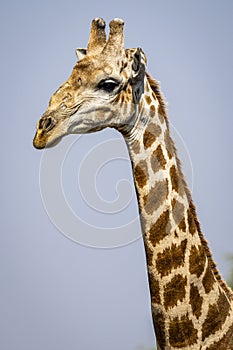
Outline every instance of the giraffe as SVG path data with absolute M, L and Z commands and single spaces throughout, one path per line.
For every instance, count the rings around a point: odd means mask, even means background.
M 52 96 L 47 109 L 38 122 L 33 144 L 38 149 L 55 146 L 64 136 L 70 134 L 95 132 L 108 127 L 117 129 L 122 135 L 127 145 L 132 165 L 146 255 L 149 285 L 151 298 L 151 308 L 158 349 L 187 349 L 220 350 L 233 349 L 233 293 L 220 276 L 207 243 L 202 233 L 190 192 L 185 181 L 175 146 L 169 131 L 169 124 L 166 107 L 158 82 L 151 78 L 146 69 L 146 57 L 141 48 L 125 49 L 123 31 L 124 22 L 120 19 L 115 19 L 110 22 L 110 33 L 106 39 L 104 19 L 97 18 L 92 21 L 90 36 L 87 49 L 76 49 L 78 59 L 69 78 Z

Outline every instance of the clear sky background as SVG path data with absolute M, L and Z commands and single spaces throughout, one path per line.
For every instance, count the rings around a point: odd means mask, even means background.
M 136 239 L 130 244 L 108 249 L 93 248 L 76 243 L 60 233 L 47 214 L 41 196 L 46 195 L 39 184 L 42 154 L 31 146 L 38 118 L 45 111 L 50 96 L 69 75 L 76 61 L 74 52 L 76 47 L 87 47 L 91 19 L 102 16 L 107 22 L 116 17 L 125 19 L 125 47 L 142 47 L 148 57 L 148 72 L 160 82 L 168 103 L 170 119 L 179 143 L 182 138 L 180 153 L 184 163 L 184 170 L 193 189 L 193 195 L 204 234 L 209 241 L 214 257 L 223 276 L 227 278 L 230 268 L 225 256 L 233 251 L 232 199 L 233 195 L 232 177 L 233 121 L 232 117 L 233 51 L 233 1 L 188 1 L 184 0 L 168 1 L 97 1 L 9 0 L 0 2 L 1 60 L 1 170 L 0 299 L 0 348 L 4 350 L 93 350 L 136 350 L 149 349 L 155 344 L 151 321 L 144 252 L 141 239 Z M 83 137 L 73 145 L 65 159 L 62 180 L 67 203 L 82 220 L 96 227 L 113 229 L 137 218 L 135 194 L 122 187 L 124 194 L 123 202 L 129 200 L 129 204 L 114 215 L 106 212 L 106 207 L 101 211 L 97 206 L 117 199 L 117 183 L 124 178 L 132 184 L 129 160 L 120 152 L 118 157 L 110 141 L 119 142 L 120 136 L 112 130 L 106 130 L 100 133 Z M 85 198 L 94 179 L 90 180 L 91 168 L 84 166 L 85 155 L 102 146 L 105 141 L 110 152 L 111 162 L 104 162 L 100 172 L 95 173 L 99 198 L 96 209 Z M 53 180 L 48 172 L 48 185 Z M 57 192 L 53 194 L 55 206 Z M 81 170 L 82 178 L 77 177 Z

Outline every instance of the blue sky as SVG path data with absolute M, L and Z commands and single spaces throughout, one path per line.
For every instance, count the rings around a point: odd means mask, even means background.
M 167 100 L 170 119 L 184 165 L 184 170 L 192 187 L 194 199 L 203 231 L 210 244 L 215 259 L 222 274 L 227 278 L 229 267 L 225 255 L 233 252 L 232 219 L 232 134 L 233 126 L 232 111 L 233 53 L 232 42 L 233 34 L 232 15 L 233 5 L 231 1 L 162 1 L 127 2 L 121 0 L 111 3 L 107 1 L 94 2 L 88 1 L 10 1 L 0 3 L 1 59 L 1 186 L 1 223 L 0 264 L 1 282 L 0 348 L 5 350 L 40 350 L 89 349 L 114 350 L 132 350 L 149 349 L 154 343 L 150 312 L 144 253 L 141 239 L 136 239 L 131 243 L 117 248 L 105 249 L 78 244 L 61 234 L 47 213 L 43 203 L 45 194 L 39 183 L 43 164 L 47 164 L 42 153 L 32 148 L 32 140 L 38 118 L 45 110 L 50 96 L 69 75 L 76 61 L 75 48 L 87 46 L 91 19 L 102 16 L 108 22 L 117 16 L 125 20 L 125 47 L 142 47 L 148 58 L 148 70 L 153 77 L 159 80 Z M 120 136 L 111 129 L 97 134 L 70 139 L 72 145 L 63 165 L 62 181 L 67 203 L 84 222 L 100 229 L 117 227 L 137 218 L 137 208 L 127 153 L 119 147 L 119 155 L 112 145 L 117 144 Z M 87 154 L 104 145 L 106 141 L 113 159 L 101 168 L 96 177 L 97 194 L 96 201 L 97 209 L 90 208 L 85 198 L 93 179 L 88 177 L 92 172 L 89 164 L 83 165 Z M 111 201 L 119 203 L 116 190 L 124 194 L 122 205 L 127 208 L 116 215 L 100 211 L 98 206 Z M 53 181 L 51 173 L 45 173 L 50 191 Z M 96 229 L 95 241 L 97 246 L 99 229 Z M 78 175 L 81 169 L 82 173 L 81 184 Z M 53 202 L 56 206 L 56 192 Z

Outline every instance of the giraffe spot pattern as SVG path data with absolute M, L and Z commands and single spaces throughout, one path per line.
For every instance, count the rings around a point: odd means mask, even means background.
M 163 125 L 163 123 L 166 117 L 166 113 L 164 109 L 164 107 L 162 107 L 159 103 L 158 110 L 158 116 L 160 120 L 160 121 Z
M 145 246 L 146 258 L 147 264 L 148 266 L 152 266 L 153 264 L 153 260 L 152 262 L 153 258 L 153 251 L 148 245 L 148 243 L 147 245 L 145 241 Z
M 163 212 L 157 220 L 155 224 L 153 224 L 149 231 L 149 240 L 152 244 L 155 247 L 157 243 L 158 243 L 167 236 L 167 235 L 170 231 L 171 227 L 169 216 L 169 210 L 167 210 Z
M 193 235 L 194 235 L 196 231 L 196 227 L 193 215 L 192 214 L 190 207 L 187 212 L 187 217 L 189 228 L 189 232 Z
M 143 140 L 144 148 L 146 149 L 150 147 L 155 141 L 157 137 L 161 134 L 161 130 L 160 126 L 153 123 L 150 123 L 145 131 L 143 136 Z
M 152 119 L 155 115 L 155 113 L 156 109 L 154 105 L 152 104 L 150 107 L 150 116 Z
M 152 96 L 154 100 L 157 100 L 157 96 L 155 92 L 153 90 L 152 92 Z
M 126 60 L 125 63 L 122 59 L 121 64 L 120 73 L 126 68 L 127 68 L 128 63 L 127 62 Z
M 134 153 L 137 154 L 140 152 L 140 142 L 137 140 L 136 140 L 131 144 L 131 148 Z
M 168 283 L 164 289 L 164 306 L 167 311 L 169 307 L 171 308 L 175 306 L 176 306 L 178 301 L 182 301 L 185 298 L 186 290 L 185 288 L 187 284 L 187 279 L 186 275 L 184 278 L 181 274 L 177 274 L 179 275 L 174 276 L 170 282 Z
M 150 272 L 149 271 L 148 278 L 149 276 L 149 280 L 150 290 L 152 304 L 153 303 L 161 304 L 161 300 L 159 292 L 159 284 L 158 280 L 155 279 L 154 275 Z
M 121 102 L 124 103 L 125 101 L 125 94 L 123 90 L 120 94 L 121 98 Z
M 185 211 L 184 205 L 175 199 L 173 199 L 172 202 L 172 212 L 173 218 L 177 226 L 178 226 L 184 217 L 184 209 Z
M 154 152 L 153 152 L 150 160 L 152 169 L 154 172 L 155 173 L 161 169 L 165 169 L 166 163 L 165 157 L 164 157 L 161 145 L 159 145 Z
M 145 95 L 145 100 L 148 105 L 150 105 L 152 101 L 151 97 L 147 95 Z
M 172 187 L 172 189 L 176 191 L 178 193 L 179 193 L 179 189 L 180 185 L 179 177 L 177 169 L 174 164 L 170 169 L 170 176 Z
M 154 186 L 155 187 L 152 187 L 149 193 L 143 197 L 144 204 L 144 208 L 147 213 L 151 215 L 154 211 L 158 209 L 163 202 L 164 204 L 165 199 L 167 198 L 168 192 L 168 186 L 167 179 L 164 179 L 166 180 L 156 182 Z
M 193 314 L 198 318 L 200 317 L 202 311 L 202 307 L 203 299 L 200 295 L 197 287 L 193 284 L 191 284 L 190 287 L 190 298 L 189 302 L 191 306 Z
M 206 257 L 202 246 L 197 247 L 193 245 L 190 251 L 189 263 L 190 269 L 190 273 L 193 274 L 197 275 L 197 277 L 201 277 L 200 276 L 203 272 L 205 267 Z
M 176 348 L 182 348 L 186 346 L 190 346 L 195 344 L 197 340 L 197 331 L 194 327 L 193 322 L 185 317 L 187 316 L 182 316 L 180 319 L 177 317 L 173 319 L 174 320 L 170 322 L 169 329 L 169 338 L 170 346 L 172 346 Z
M 165 248 L 163 252 L 158 254 L 156 261 L 156 267 L 158 272 L 161 276 L 162 277 L 169 275 L 169 274 L 172 270 L 184 265 L 185 261 L 185 255 L 187 243 L 187 239 L 186 239 L 184 240 L 183 240 L 179 246 L 178 246 L 174 244 L 171 245 L 171 248 Z
M 148 176 L 149 176 L 146 162 L 145 160 L 141 160 L 136 166 L 134 170 L 134 173 L 135 179 L 139 187 L 142 188 L 145 186 L 148 180 Z
M 213 286 L 215 283 L 216 282 L 211 268 L 209 262 L 204 276 L 202 281 L 203 285 L 204 288 L 206 293 L 209 293 L 213 288 Z
M 147 130 L 144 133 L 143 138 L 143 142 L 145 149 L 149 148 L 154 142 L 156 138 L 155 135 L 154 135 L 150 132 Z
M 183 218 L 180 222 L 178 226 L 178 228 L 184 232 L 186 231 L 186 226 L 185 217 L 183 217 Z
M 158 341 L 159 345 L 161 349 L 165 349 L 166 344 L 165 327 L 165 319 L 162 313 L 160 312 L 153 312 L 152 314 L 154 327 L 156 336 L 156 338 Z
M 171 159 L 172 158 L 175 152 L 175 149 L 174 144 L 169 134 L 169 132 L 167 129 L 164 134 L 164 139 L 168 156 Z
M 219 350 L 217 349 L 232 350 L 233 348 L 233 330 L 231 326 L 230 328 L 222 338 L 221 336 L 221 339 L 215 342 L 206 349 L 208 350 Z
M 225 321 L 225 320 L 229 313 L 230 309 L 230 304 L 227 298 L 223 292 L 220 292 L 219 298 L 215 304 L 209 306 L 209 309 L 205 320 L 202 327 L 202 341 L 204 341 L 208 336 L 212 335 L 221 328 Z

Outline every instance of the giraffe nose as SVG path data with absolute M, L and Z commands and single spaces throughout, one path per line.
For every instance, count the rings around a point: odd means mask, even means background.
M 38 125 L 39 130 L 42 130 L 47 132 L 51 130 L 52 130 L 56 123 L 54 119 L 50 116 L 42 117 L 39 122 L 39 127 Z

